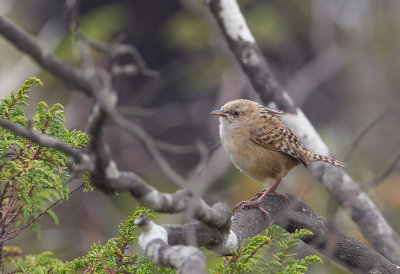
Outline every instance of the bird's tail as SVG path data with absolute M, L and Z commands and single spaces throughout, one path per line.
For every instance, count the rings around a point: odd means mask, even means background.
M 330 164 L 336 167 L 341 168 L 345 167 L 345 165 L 344 163 L 329 157 L 313 153 L 309 151 L 305 151 L 305 155 L 307 159 L 307 162 L 311 162 L 322 161 Z

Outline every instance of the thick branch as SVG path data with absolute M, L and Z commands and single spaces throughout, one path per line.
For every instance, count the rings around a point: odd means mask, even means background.
M 286 123 L 294 132 L 305 147 L 314 152 L 329 156 L 329 150 L 309 121 L 302 112 L 295 104 L 271 71 L 266 61 L 254 39 L 239 9 L 235 0 L 209 0 L 209 6 L 212 13 L 215 17 L 226 39 L 238 62 L 249 78 L 254 88 L 265 104 L 274 103 L 279 108 L 289 113 L 284 118 Z M 387 222 L 372 200 L 367 196 L 345 171 L 321 164 L 314 164 L 309 166 L 311 172 L 340 204 L 343 207 L 350 210 L 353 221 L 357 223 L 366 239 L 372 243 L 385 257 L 396 263 L 400 264 L 400 238 Z
M 321 216 L 316 213 L 306 204 L 293 196 L 288 194 L 290 202 L 286 202 L 278 196 L 267 196 L 262 203 L 263 208 L 269 213 L 270 219 L 266 220 L 261 212 L 257 209 L 249 209 L 239 210 L 232 218 L 232 224 L 230 233 L 221 233 L 221 230 L 208 227 L 196 221 L 183 225 L 165 225 L 169 236 L 168 240 L 170 244 L 193 244 L 193 232 L 195 232 L 197 243 L 200 245 L 216 248 L 224 251 L 223 254 L 228 254 L 228 249 L 232 250 L 238 247 L 242 241 L 258 234 L 264 230 L 271 224 L 277 224 L 292 233 L 297 229 L 305 228 L 313 232 L 313 235 L 302 239 L 305 243 L 310 245 L 333 260 L 354 272 L 359 273 L 400 273 L 400 267 L 393 264 L 381 255 L 368 247 L 363 243 L 347 233 L 340 230 L 331 224 Z M 236 239 L 236 245 L 232 245 L 235 241 L 231 239 Z M 230 248 L 222 248 L 227 244 Z
M 115 188 L 118 191 L 128 191 L 142 204 L 159 212 L 171 213 L 188 212 L 196 219 L 212 227 L 222 227 L 229 223 L 231 211 L 228 205 L 224 203 L 219 203 L 213 207 L 208 206 L 203 200 L 195 196 L 188 190 L 180 190 L 173 194 L 162 193 L 150 186 L 141 178 L 132 172 L 114 172 L 116 171 L 107 174 L 114 174 L 113 178 L 111 178 L 111 186 Z
M 205 273 L 206 267 L 206 262 L 205 257 L 200 250 L 192 246 L 179 245 L 171 246 L 168 245 L 168 238 L 167 231 L 162 227 L 152 222 L 144 216 L 142 216 L 135 220 L 135 225 L 139 226 L 143 231 L 138 240 L 140 245 L 147 255 L 153 262 L 166 267 L 172 267 L 178 269 L 178 273 L 188 273 L 201 274 Z

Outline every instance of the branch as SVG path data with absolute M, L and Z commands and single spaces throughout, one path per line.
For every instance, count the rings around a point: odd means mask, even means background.
M 231 215 L 231 210 L 227 204 L 222 204 L 216 209 L 209 206 L 201 199 L 193 194 L 188 190 L 181 190 L 173 194 L 161 193 L 147 183 L 140 177 L 133 172 L 120 172 L 110 156 L 101 134 L 101 130 L 105 120 L 104 112 L 99 111 L 94 111 L 90 123 L 89 133 L 94 137 L 90 144 L 89 150 L 92 153 L 86 154 L 48 135 L 42 134 L 37 134 L 26 128 L 16 123 L 0 118 L 0 126 L 1 126 L 44 147 L 54 148 L 59 150 L 74 159 L 77 163 L 82 165 L 81 169 L 90 171 L 91 175 L 94 179 L 92 183 L 97 187 L 107 192 L 121 191 L 129 191 L 131 195 L 144 205 L 149 207 L 159 212 L 174 213 L 187 211 L 192 212 L 193 217 L 204 223 L 213 227 L 221 227 L 228 223 Z
M 18 236 L 21 232 L 34 223 L 51 209 L 65 199 L 63 198 L 59 198 L 59 199 L 50 204 L 47 208 L 38 213 L 35 217 L 31 219 L 24 224 L 18 228 L 7 232 L 8 233 L 4 235 L 6 236 L 11 234 L 15 234 L 14 235 L 7 237 L 9 238 L 0 239 L 1 244 L 2 243 L 12 239 Z M 84 187 L 84 183 L 83 183 L 68 193 L 68 195 L 72 195 L 73 194 L 80 189 Z
M 203 200 L 195 196 L 189 190 L 180 190 L 173 194 L 161 193 L 149 185 L 141 178 L 132 172 L 120 172 L 111 157 L 107 147 L 103 140 L 101 131 L 105 121 L 105 113 L 96 106 L 89 121 L 89 127 L 88 131 L 93 139 L 89 146 L 89 153 L 85 154 L 54 138 L 45 134 L 39 135 L 20 125 L 0 118 L 0 125 L 30 140 L 43 146 L 57 149 L 76 159 L 85 159 L 86 164 L 83 168 L 89 169 L 93 184 L 105 192 L 127 191 L 142 204 L 159 212 L 173 213 L 186 212 L 207 226 L 226 230 L 230 225 L 231 210 L 226 203 L 218 203 L 211 207 L 206 204 Z M 139 241 L 146 254 L 152 261 L 161 265 L 177 268 L 180 273 L 205 273 L 205 259 L 203 254 L 194 247 L 180 246 L 168 246 L 166 240 L 160 239 L 154 231 L 160 231 L 159 227 L 154 224 L 145 222 L 137 225 L 143 226 L 145 232 Z M 38 216 L 15 232 L 20 232 L 39 218 L 46 211 L 42 211 Z M 0 241 L 0 243 L 14 238 L 16 234 Z M 52 204 L 49 209 L 60 202 L 60 200 Z
M 194 195 L 188 190 L 180 190 L 173 194 L 162 193 L 150 186 L 141 178 L 133 172 L 120 172 L 115 169 L 114 171 L 109 173 L 113 174 L 110 184 L 113 187 L 118 191 L 128 191 L 142 204 L 159 212 L 170 213 L 188 212 L 194 218 L 211 227 L 223 227 L 228 224 L 231 216 L 231 211 L 228 205 L 224 203 L 218 203 L 212 207 L 208 206 L 202 199 Z
M 224 35 L 229 46 L 240 65 L 247 75 L 255 90 L 265 104 L 272 103 L 287 113 L 283 119 L 307 149 L 323 155 L 329 155 L 329 150 L 327 146 L 322 140 L 310 122 L 303 113 L 294 103 L 288 94 L 283 88 L 272 72 L 260 49 L 256 43 L 235 0 L 208 0 L 209 7 Z M 313 176 L 318 179 L 342 207 L 350 211 L 353 221 L 357 223 L 366 239 L 370 242 L 387 258 L 396 263 L 400 264 L 400 237 L 391 227 L 373 202 L 350 177 L 344 170 L 339 169 L 319 163 L 310 164 L 310 170 Z
M 353 272 L 360 273 L 398 273 L 400 267 L 393 264 L 381 255 L 368 247 L 362 242 L 347 233 L 340 230 L 331 224 L 325 219 L 313 211 L 308 205 L 291 195 L 287 194 L 290 202 L 286 202 L 278 196 L 267 196 L 262 203 L 262 207 L 269 213 L 271 219 L 265 219 L 263 214 L 257 209 L 243 209 L 238 211 L 232 218 L 231 231 L 222 233 L 220 229 L 212 228 L 208 227 L 203 224 L 196 221 L 183 225 L 164 225 L 168 233 L 168 242 L 171 244 L 193 244 L 192 234 L 195 230 L 196 242 L 199 246 L 206 246 L 223 255 L 229 255 L 231 251 L 238 248 L 243 241 L 248 238 L 253 237 L 267 228 L 271 224 L 276 224 L 284 228 L 292 234 L 295 230 L 304 228 L 310 230 L 313 234 L 302 239 L 302 241 L 324 254 L 329 258 L 342 265 Z
M 143 231 L 138 240 L 140 245 L 147 255 L 153 262 L 163 266 L 173 267 L 179 270 L 178 273 L 189 273 L 200 274 L 205 273 L 206 267 L 206 262 L 205 257 L 201 251 L 195 247 L 182 245 L 168 246 L 168 234 L 165 228 L 154 223 L 144 216 L 142 216 L 135 220 L 135 225 L 139 226 Z
M 65 143 L 60 141 L 53 137 L 48 135 L 34 133 L 33 131 L 27 128 L 20 125 L 21 124 L 11 122 L 3 118 L 0 118 L 0 126 L 4 128 L 9 130 L 14 133 L 28 139 L 37 144 L 41 146 L 47 147 L 54 148 L 60 151 L 73 158 L 75 162 L 83 164 L 86 163 L 88 159 L 84 156 L 84 154 Z
M 160 168 L 164 173 L 174 184 L 180 188 L 184 188 L 187 184 L 185 180 L 170 166 L 168 162 L 163 156 L 155 140 L 144 130 L 140 127 L 132 123 L 119 114 L 113 110 L 109 110 L 108 113 L 109 117 L 118 125 L 122 128 L 141 141 L 148 152 L 156 162 Z
M 75 68 L 66 64 L 51 54 L 46 52 L 29 36 L 11 23 L 3 17 L 0 16 L 0 34 L 21 51 L 29 55 L 42 67 L 67 83 L 91 96 L 96 97 L 96 90 L 94 85 L 89 81 L 82 77 L 82 72 Z
M 105 95 L 111 94 L 106 89 L 108 87 L 98 87 L 93 84 L 91 79 L 86 78 L 81 71 L 63 62 L 50 53 L 46 53 L 30 36 L 9 22 L 4 18 L 0 16 L 0 34 L 20 50 L 28 55 L 42 67 L 71 86 L 86 93 L 94 98 L 102 110 L 108 114 L 116 123 L 136 137 L 145 145 L 147 151 L 170 180 L 180 187 L 185 186 L 185 181 L 169 164 L 162 154 L 152 138 L 145 131 L 118 114 L 115 109 L 115 102 Z M 124 48 L 127 53 L 129 49 Z

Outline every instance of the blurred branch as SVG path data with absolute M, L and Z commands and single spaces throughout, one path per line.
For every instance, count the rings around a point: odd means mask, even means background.
M 85 37 L 78 29 L 76 33 L 77 38 L 87 45 L 99 51 L 109 55 L 114 59 L 118 57 L 126 55 L 132 58 L 133 63 L 126 65 L 113 64 L 111 70 L 111 76 L 130 75 L 136 75 L 139 73 L 154 78 L 158 78 L 159 74 L 157 71 L 147 68 L 146 64 L 142 57 L 138 51 L 133 45 L 123 44 L 118 40 L 107 44 L 91 40 Z
M 378 176 L 373 180 L 372 185 L 375 186 L 376 186 L 385 180 L 398 165 L 400 160 L 400 150 L 398 150 L 394 155 L 389 163 L 387 167 L 382 173 L 382 174 Z
M 186 184 L 185 180 L 172 168 L 168 162 L 164 157 L 160 151 L 155 140 L 146 132 L 140 127 L 132 123 L 123 117 L 113 110 L 109 110 L 108 113 L 109 118 L 123 129 L 141 141 L 148 152 L 156 162 L 161 169 L 170 180 L 177 186 L 181 188 L 185 188 Z
M 96 102 L 107 114 L 112 120 L 126 130 L 143 142 L 148 152 L 171 181 L 181 188 L 185 185 L 183 178 L 172 168 L 157 147 L 150 135 L 146 133 L 143 129 L 137 126 L 118 114 L 115 109 L 114 103 L 106 96 L 108 93 L 100 92 L 102 88 L 94 85 L 90 79 L 87 79 L 81 71 L 61 61 L 51 54 L 46 52 L 29 36 L 0 16 L 0 32 L 6 39 L 23 52 L 30 56 L 41 66 L 71 86 L 83 91 L 94 98 Z
M 287 85 L 287 90 L 293 91 L 292 96 L 294 100 L 298 105 L 302 105 L 310 93 L 316 89 L 325 81 L 331 78 L 349 62 L 341 51 L 338 45 L 332 44 L 322 52 L 293 75 Z
M 80 70 L 68 65 L 49 53 L 45 51 L 28 35 L 8 21 L 4 17 L 0 16 L 0 34 L 21 51 L 27 54 L 39 64 L 43 68 L 49 71 L 69 85 L 70 85 L 96 98 L 96 89 L 92 82 L 85 78 Z
M 358 133 L 353 139 L 353 140 L 348 146 L 349 148 L 344 157 L 347 161 L 353 153 L 355 149 L 359 144 L 366 134 L 382 121 L 392 110 L 388 109 L 384 110 L 386 111 L 383 111 L 377 116 L 362 128 Z
M 294 132 L 305 147 L 310 150 L 323 155 L 329 155 L 329 150 L 303 112 L 298 108 L 272 72 L 267 62 L 250 31 L 244 18 L 235 0 L 208 0 L 207 3 L 221 30 L 229 46 L 243 70 L 247 75 L 255 90 L 265 104 L 273 103 L 278 108 L 287 112 L 283 119 Z M 350 177 L 345 171 L 327 165 L 314 163 L 309 168 L 315 178 L 322 182 L 322 184 L 339 203 L 344 208 L 350 210 L 353 221 L 357 223 L 366 239 L 372 243 L 385 257 L 396 263 L 400 264 L 400 238 L 388 223 L 373 202 Z
M 124 116 L 128 116 L 139 117 L 144 118 L 142 117 L 147 117 L 155 115 L 157 112 L 157 110 L 150 108 L 148 108 L 136 106 L 123 107 L 119 106 L 118 109 L 119 113 Z
M 113 64 L 111 70 L 111 77 L 122 75 L 136 75 L 140 73 L 147 76 L 156 78 L 159 77 L 158 72 L 147 68 L 146 63 L 136 48 L 132 45 L 120 43 L 125 38 L 121 35 L 109 43 L 103 43 L 91 40 L 82 34 L 79 29 L 80 21 L 79 12 L 80 0 L 68 0 L 66 2 L 67 12 L 69 17 L 71 32 L 75 35 L 76 39 L 82 42 L 83 44 L 103 53 L 110 55 L 115 60 L 118 56 L 127 55 L 131 57 L 133 62 L 132 64 L 125 65 Z
M 87 153 L 74 149 L 67 144 L 57 140 L 50 136 L 42 134 L 41 135 L 30 132 L 27 134 L 24 132 L 29 130 L 16 123 L 4 123 L 4 119 L 0 119 L 0 126 L 8 129 L 44 147 L 54 148 L 59 150 L 72 158 L 78 163 L 87 163 L 80 170 L 88 170 L 95 178 L 92 183 L 97 187 L 107 192 L 124 191 L 129 191 L 131 195 L 144 205 L 159 212 L 172 213 L 186 212 L 189 208 L 194 218 L 212 227 L 221 227 L 228 223 L 231 215 L 231 212 L 227 204 L 221 204 L 215 208 L 209 206 L 201 199 L 195 196 L 188 190 L 180 190 L 173 194 L 162 193 L 158 191 L 133 172 L 120 172 L 112 160 L 107 147 L 102 140 L 101 130 L 105 119 L 104 113 L 95 111 L 91 118 L 89 132 L 95 138 L 91 142 Z M 89 164 L 94 162 L 96 165 Z

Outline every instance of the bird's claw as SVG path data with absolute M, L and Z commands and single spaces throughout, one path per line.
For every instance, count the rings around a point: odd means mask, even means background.
M 264 215 L 265 219 L 269 219 L 270 217 L 269 213 L 263 208 L 261 206 L 261 201 L 257 199 L 258 200 L 254 200 L 254 198 L 251 200 L 247 201 L 243 201 L 239 203 L 234 207 L 234 211 L 235 211 L 242 208 L 255 208 L 259 209 L 262 214 Z
M 253 198 L 248 201 L 243 201 L 237 204 L 234 208 L 234 212 L 239 209 L 242 208 L 258 208 L 264 216 L 267 219 L 271 218 L 270 217 L 269 213 L 263 208 L 261 207 L 261 203 L 263 199 L 261 199 L 266 190 L 264 190 L 257 193 L 256 194 Z M 286 201 L 290 200 L 289 199 L 287 195 L 283 193 L 273 191 L 266 194 L 269 195 L 275 195 L 280 197 Z

